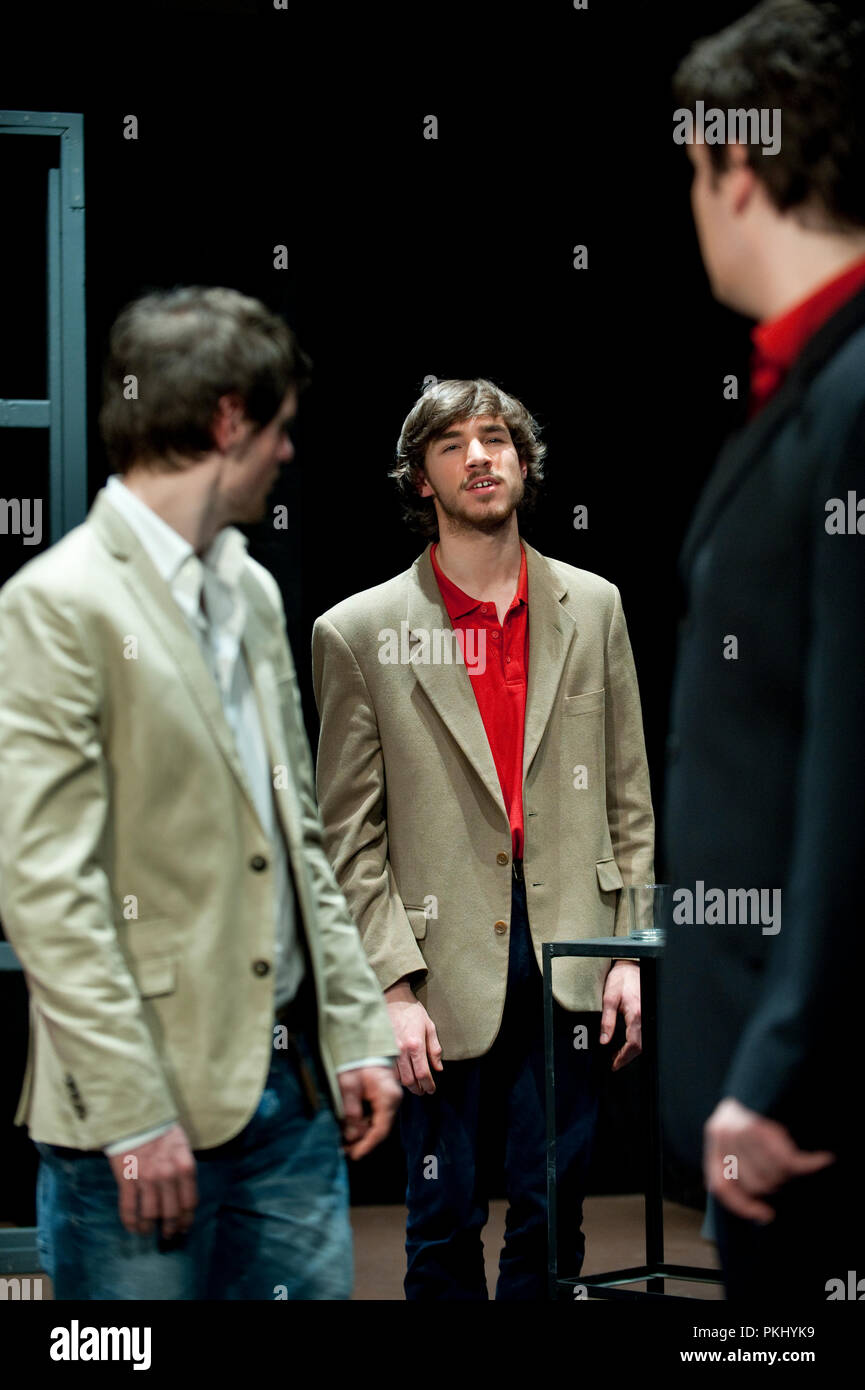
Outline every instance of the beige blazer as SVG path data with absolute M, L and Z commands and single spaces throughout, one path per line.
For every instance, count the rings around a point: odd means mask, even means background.
M 326 847 L 382 988 L 416 972 L 416 991 L 437 1027 L 445 1058 L 467 1059 L 489 1050 L 501 1023 L 507 978 L 512 870 L 511 835 L 499 781 L 465 663 L 446 660 L 449 622 L 427 549 L 409 570 L 384 584 L 351 597 L 317 619 L 313 637 L 314 682 L 322 725 L 317 776 Z M 544 557 L 526 544 L 530 647 L 524 752 L 525 874 L 529 919 L 538 963 L 543 942 L 628 933 L 624 886 L 652 882 L 653 818 L 637 681 L 619 592 L 603 578 Z M 573 958 L 554 961 L 554 995 L 570 1010 L 598 1010 L 610 959 Z
M 20 570 L 0 591 L 0 917 L 26 974 L 30 992 L 30 1048 L 16 1123 L 27 1123 L 33 1140 L 91 1149 L 179 1117 L 194 1147 L 212 1147 L 236 1135 L 255 1112 L 266 1080 L 274 1038 L 274 893 L 270 841 L 260 823 L 216 686 L 180 609 L 133 532 L 100 491 L 85 522 Z M 317 994 L 320 1047 L 335 1108 L 342 1113 L 335 1068 L 342 1063 L 396 1051 L 387 1011 L 322 847 L 309 753 L 278 587 L 265 569 L 248 557 L 242 584 L 249 607 L 244 646 L 274 769 L 279 821 L 287 844 Z

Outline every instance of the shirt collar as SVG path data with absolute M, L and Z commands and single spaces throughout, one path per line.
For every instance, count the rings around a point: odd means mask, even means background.
M 771 364 L 784 372 L 788 371 L 806 343 L 821 326 L 834 313 L 865 284 L 865 257 L 862 257 L 781 315 L 757 325 L 752 331 L 751 336 L 758 361 Z
M 172 588 L 179 579 L 183 588 L 190 584 L 196 589 L 195 600 L 197 606 L 204 577 L 200 566 L 205 566 L 220 583 L 233 592 L 238 590 L 246 559 L 248 540 L 236 527 L 228 526 L 221 529 L 201 556 L 197 556 L 191 544 L 124 484 L 119 474 L 113 474 L 108 478 L 105 489 L 107 497 L 126 520 L 144 546 L 160 574 Z
M 447 577 L 439 566 L 436 558 L 437 542 L 433 542 L 430 555 L 435 576 L 449 616 L 452 622 L 472 612 L 484 604 L 484 600 L 474 598 L 464 592 Z M 519 603 L 527 604 L 528 599 L 526 558 L 524 549 L 521 544 L 521 563 L 517 587 L 514 598 L 508 610 L 509 611 Z

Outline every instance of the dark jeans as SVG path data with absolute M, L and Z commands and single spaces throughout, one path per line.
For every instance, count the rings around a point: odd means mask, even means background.
M 158 1226 L 150 1236 L 129 1234 L 118 1218 L 118 1187 L 107 1157 L 97 1151 L 84 1151 L 37 1143 L 41 1159 L 37 1184 L 38 1246 L 43 1267 L 53 1279 L 55 1299 L 130 1300 L 212 1300 L 347 1299 L 351 1294 L 353 1267 L 347 1174 L 338 1125 L 326 1095 L 311 1043 L 300 1035 L 296 1041 L 320 1104 L 313 1114 L 294 1051 L 275 1046 L 266 1085 L 253 1117 L 237 1136 L 216 1148 L 195 1151 L 199 1200 L 190 1232 L 164 1241 Z
M 488 1299 L 481 1234 L 487 1219 L 491 1187 L 503 1167 L 508 1209 L 495 1298 L 503 1300 L 542 1300 L 547 1298 L 546 1140 L 542 981 L 530 937 L 524 884 L 514 882 L 507 992 L 503 1023 L 490 1051 L 477 1059 L 445 1063 L 442 1073 L 435 1073 L 436 1094 L 416 1096 L 406 1091 L 399 1116 L 407 1163 L 407 1269 L 405 1289 L 408 1300 L 483 1300 Z M 578 1274 L 583 1260 L 582 1206 L 605 1058 L 598 1042 L 599 1013 L 571 1013 L 555 1005 L 558 1160 L 559 1266 L 563 1274 Z M 575 1047 L 575 1028 L 586 1025 L 589 1047 Z

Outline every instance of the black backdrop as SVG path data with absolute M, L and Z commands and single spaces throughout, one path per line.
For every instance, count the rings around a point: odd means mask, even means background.
M 294 430 L 297 455 L 270 500 L 289 506 L 290 529 L 250 528 L 251 552 L 273 570 L 281 584 L 313 745 L 317 729 L 309 675 L 309 638 L 315 616 L 344 595 L 378 582 L 410 564 L 423 545 L 402 526 L 388 473 L 400 424 L 428 376 L 488 376 L 522 399 L 544 426 L 548 449 L 546 493 L 525 534 L 540 550 L 608 577 L 621 589 L 640 679 L 656 807 L 662 800 L 664 738 L 679 600 L 674 563 L 688 515 L 737 406 L 722 397 L 723 377 L 734 372 L 746 391 L 749 324 L 712 302 L 689 215 L 689 161 L 673 140 L 669 75 L 692 40 L 746 11 L 748 4 L 592 5 L 579 13 L 568 0 L 514 11 L 468 3 L 371 12 L 236 3 L 119 6 L 103 20 L 80 6 L 72 19 L 52 12 L 3 51 L 1 101 L 8 109 L 84 111 L 90 499 L 107 476 L 97 430 L 100 366 L 108 327 L 123 302 L 150 287 L 220 282 L 257 295 L 286 314 L 316 367 Z M 44 317 L 39 241 L 27 230 L 43 223 L 38 181 L 23 176 L 19 155 L 0 146 L 6 198 L 4 380 L 41 339 Z M 23 1064 L 24 996 L 21 980 L 4 977 L 2 1019 L 0 1219 L 32 1220 L 30 1149 L 9 1127 Z M 609 1086 L 592 1183 L 595 1192 L 635 1189 L 639 1062 Z M 352 1172 L 355 1200 L 401 1199 L 399 1144 L 394 1140 Z M 0 438 L 4 496 L 29 465 Z M 670 1165 L 673 1193 L 693 1199 L 698 1177 Z M 273 269 L 273 247 L 288 245 L 289 269 Z M 573 269 L 575 245 L 588 247 L 588 270 Z M 424 117 L 438 117 L 438 140 L 423 139 Z M 588 506 L 588 530 L 573 529 L 576 505 Z M 5 537 L 5 577 L 21 560 Z M 138 117 L 138 139 L 122 137 L 127 115 Z

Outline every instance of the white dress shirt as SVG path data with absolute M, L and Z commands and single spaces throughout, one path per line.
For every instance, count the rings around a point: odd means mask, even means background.
M 297 906 L 289 860 L 273 794 L 272 770 L 262 729 L 260 715 L 242 644 L 248 606 L 240 588 L 248 541 L 238 529 L 229 525 L 220 530 L 200 559 L 191 544 L 125 485 L 116 473 L 107 480 L 106 496 L 136 534 L 188 622 L 217 685 L 262 825 L 270 838 L 275 880 L 275 1008 L 293 999 L 304 974 L 304 959 L 297 933 Z M 105 1154 L 121 1153 L 170 1129 L 169 1123 L 105 1146 Z M 370 1065 L 391 1066 L 391 1059 L 374 1057 L 340 1065 L 337 1072 Z

